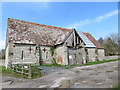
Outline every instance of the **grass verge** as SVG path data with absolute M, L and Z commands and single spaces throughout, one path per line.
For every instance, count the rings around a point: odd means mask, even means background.
M 112 59 L 108 60 L 100 61 L 93 62 L 89 62 L 81 66 L 91 65 L 104 63 L 109 62 L 115 61 L 119 61 L 120 59 Z
M 118 85 L 114 86 L 113 85 L 113 90 L 120 90 L 120 82 Z
M 111 59 L 109 60 L 99 61 L 93 62 L 89 62 L 83 65 L 77 64 L 70 65 L 70 66 L 58 64 L 52 64 L 40 65 L 40 66 L 53 67 L 60 67 L 66 69 L 68 69 L 80 66 L 84 66 L 98 64 L 105 63 L 115 61 L 119 61 L 120 59 Z
M 46 65 L 41 65 L 39 66 L 51 67 L 58 67 L 62 68 L 67 69 L 73 68 L 73 66 L 69 66 L 58 64 L 44 64 Z

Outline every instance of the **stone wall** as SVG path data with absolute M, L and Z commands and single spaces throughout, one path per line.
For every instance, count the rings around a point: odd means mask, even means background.
M 99 61 L 103 61 L 105 59 L 104 50 L 105 49 L 98 49 L 98 59 Z
M 19 63 L 37 63 L 38 65 L 39 61 L 39 52 L 36 52 L 36 46 L 30 45 L 15 45 L 12 47 L 10 47 L 10 50 L 12 48 L 12 51 L 8 53 L 12 53 L 10 54 L 9 55 L 9 60 L 12 60 L 12 63 L 16 64 Z
M 86 48 L 88 49 L 88 53 L 89 61 L 87 62 L 92 62 L 96 61 L 96 57 L 95 48 Z
M 68 59 L 67 46 L 65 44 L 57 46 L 55 50 L 55 54 L 56 60 L 58 64 L 67 65 L 68 65 Z
M 74 34 L 73 32 L 65 42 L 67 43 L 67 46 L 73 46 L 74 38 Z
M 50 47 L 44 46 L 38 46 L 38 47 L 35 45 L 29 45 L 15 44 L 8 44 L 7 48 L 6 49 L 6 57 L 5 64 L 7 68 L 8 62 L 11 62 L 15 64 L 28 63 L 36 63 L 36 65 L 39 65 L 41 61 L 41 64 L 50 64 L 52 63 L 52 59 L 50 49 Z
M 51 55 L 51 47 L 45 46 L 28 45 L 24 44 L 15 44 L 9 43 L 6 49 L 6 67 L 9 61 L 12 61 L 12 63 L 17 63 L 15 64 L 22 63 L 36 63 L 37 65 L 42 64 L 52 64 L 53 62 L 53 56 L 54 57 L 57 63 L 60 64 L 64 65 L 79 64 L 85 64 L 86 62 L 86 55 L 85 48 L 81 48 L 69 47 L 68 48 L 67 43 L 61 44 L 63 45 L 58 45 L 57 47 L 53 47 L 55 48 L 54 51 L 55 52 L 54 56 Z M 95 50 L 97 49 L 93 48 L 87 48 L 89 61 L 87 62 L 92 62 L 96 61 L 96 55 Z M 98 49 L 98 58 L 99 60 L 103 60 L 104 58 L 104 50 L 102 49 Z M 106 57 L 106 59 L 110 59 L 114 57 Z M 37 48 L 38 46 L 39 48 L 39 49 Z
M 105 60 L 113 59 L 117 59 L 120 58 L 119 56 L 105 56 Z
M 5 65 L 7 68 L 8 63 L 8 59 L 9 49 L 9 44 L 7 44 L 7 46 L 5 50 Z
M 76 64 L 83 64 L 85 59 L 85 54 L 84 56 L 85 52 L 84 53 L 83 48 L 68 48 L 68 59 L 69 65 Z
M 53 59 L 52 60 L 51 50 L 50 52 L 51 48 L 50 50 L 51 47 L 45 46 L 40 46 L 40 50 L 42 50 L 40 52 L 41 56 L 40 54 L 41 59 L 43 62 L 43 64 L 51 64 Z
M 83 64 L 86 64 L 86 53 L 84 48 L 81 48 L 81 51 L 83 60 Z

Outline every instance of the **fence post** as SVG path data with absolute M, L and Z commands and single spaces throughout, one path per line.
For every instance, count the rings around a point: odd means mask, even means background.
M 15 65 L 13 65 L 13 69 L 11 70 L 15 71 Z
M 24 74 L 24 70 L 23 69 L 24 69 L 24 65 L 22 65 L 22 75 Z
M 15 70 L 17 73 L 18 69 L 18 63 L 16 66 L 16 70 Z
M 32 75 L 31 68 L 31 64 L 29 64 L 29 66 L 28 77 L 29 78 L 31 79 Z

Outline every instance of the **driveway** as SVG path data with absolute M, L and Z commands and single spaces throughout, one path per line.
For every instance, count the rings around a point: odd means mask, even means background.
M 29 80 L 31 79 L 19 79 L 8 77 L 2 77 L 2 87 L 5 88 L 56 88 L 60 87 L 64 88 L 68 87 L 66 88 L 110 88 L 115 85 L 117 85 L 118 81 L 118 62 L 120 62 L 120 61 L 116 61 L 107 63 L 93 65 L 89 66 L 86 66 L 78 67 L 70 69 L 60 70 L 57 71 L 47 75 L 40 78 Z

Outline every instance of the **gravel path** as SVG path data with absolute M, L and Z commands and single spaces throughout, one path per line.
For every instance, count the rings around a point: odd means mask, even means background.
M 70 69 L 63 70 L 59 70 L 51 74 L 49 74 L 43 77 L 35 79 L 29 80 L 31 79 L 18 79 L 9 77 L 2 77 L 2 87 L 5 88 L 52 88 L 61 87 L 66 88 L 64 87 L 75 88 L 109 88 L 113 86 L 113 85 L 117 85 L 118 81 L 118 61 L 114 61 L 114 62 L 105 63 L 101 64 L 99 64 L 88 66 L 78 67 Z
M 38 67 L 41 71 L 43 73 L 46 75 L 51 74 L 58 71 L 62 70 L 66 70 L 66 69 L 59 67 L 49 67 L 42 66 Z

